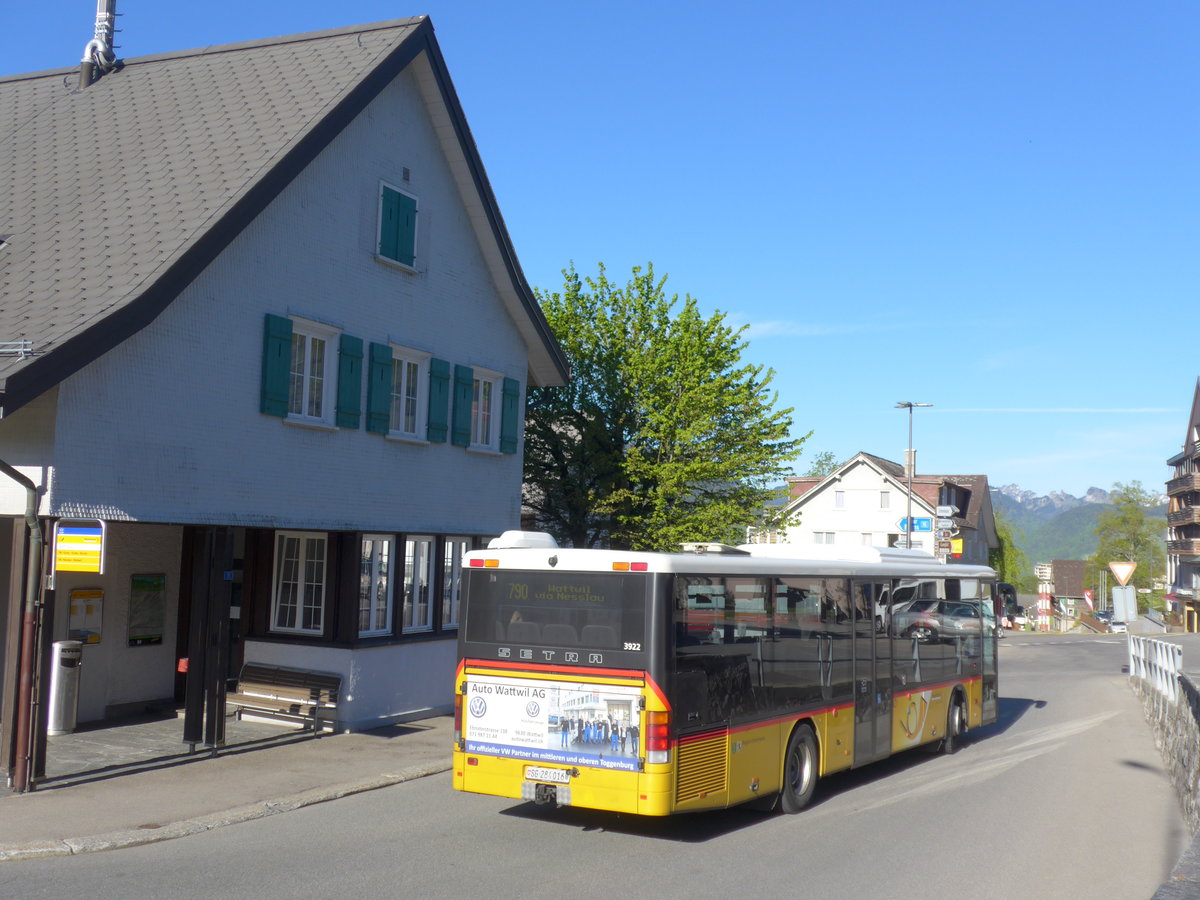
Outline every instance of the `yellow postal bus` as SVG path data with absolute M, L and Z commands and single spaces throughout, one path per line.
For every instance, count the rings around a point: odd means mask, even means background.
M 954 752 L 963 732 L 997 719 L 996 574 L 987 567 L 944 564 L 922 551 L 861 547 L 769 545 L 690 545 L 681 554 L 559 548 L 548 534 L 510 531 L 464 559 L 464 602 L 457 671 L 453 784 L 459 790 L 532 801 L 654 816 L 726 807 L 752 801 L 796 813 L 810 801 L 819 777 L 925 744 Z

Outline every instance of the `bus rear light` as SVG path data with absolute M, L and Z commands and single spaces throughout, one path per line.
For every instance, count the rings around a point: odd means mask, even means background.
M 646 713 L 647 732 L 646 737 L 647 762 L 658 764 L 667 763 L 669 759 L 669 748 L 670 744 L 669 731 L 670 713 L 663 711 L 651 711 Z
M 635 562 L 631 564 L 631 571 L 648 571 L 648 563 L 644 562 Z
M 648 563 L 644 562 L 612 562 L 612 569 L 615 571 L 648 571 Z
M 475 558 L 469 560 L 469 567 L 484 567 L 484 560 Z
M 499 567 L 499 559 L 486 559 L 474 558 L 469 560 L 469 567 L 483 567 L 494 568 Z
M 457 691 L 455 692 L 454 713 L 454 741 L 456 745 L 461 745 L 462 737 L 462 705 L 463 695 Z
M 630 563 L 626 562 L 612 562 L 612 569 L 615 571 L 629 571 L 630 567 Z

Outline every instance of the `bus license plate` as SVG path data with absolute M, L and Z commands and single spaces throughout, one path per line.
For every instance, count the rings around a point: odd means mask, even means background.
M 565 784 L 569 783 L 570 774 L 569 770 L 534 766 L 527 766 L 525 770 L 525 780 Z

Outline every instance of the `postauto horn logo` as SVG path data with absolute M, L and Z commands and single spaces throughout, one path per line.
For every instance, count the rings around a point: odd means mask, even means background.
M 480 717 L 484 716 L 487 710 L 487 704 L 484 698 L 477 695 L 470 700 L 469 707 L 470 714 L 475 717 Z

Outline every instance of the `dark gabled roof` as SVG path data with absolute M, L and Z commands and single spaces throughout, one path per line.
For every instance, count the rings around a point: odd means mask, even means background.
M 535 383 L 563 383 L 568 365 L 523 275 L 427 17 L 417 18 L 131 59 L 84 90 L 79 88 L 79 67 L 0 78 L 0 240 L 0 342 L 30 341 L 33 356 L 0 356 L 0 415 L 11 413 L 147 325 L 413 60 L 425 53 L 457 142 L 455 154 L 465 193 L 480 198 L 471 210 L 476 226 L 495 240 L 484 254 L 530 348 L 530 374 Z
M 895 478 L 900 478 L 904 476 L 904 465 L 861 451 L 859 455 L 872 461 L 885 473 Z
M 986 525 L 983 514 L 985 502 L 991 506 L 989 482 L 986 475 L 941 475 L 939 476 L 924 476 L 928 478 L 937 478 L 943 483 L 950 483 L 967 489 L 969 493 L 969 507 L 959 512 L 958 518 L 964 521 L 971 527 L 978 529 L 984 529 Z

